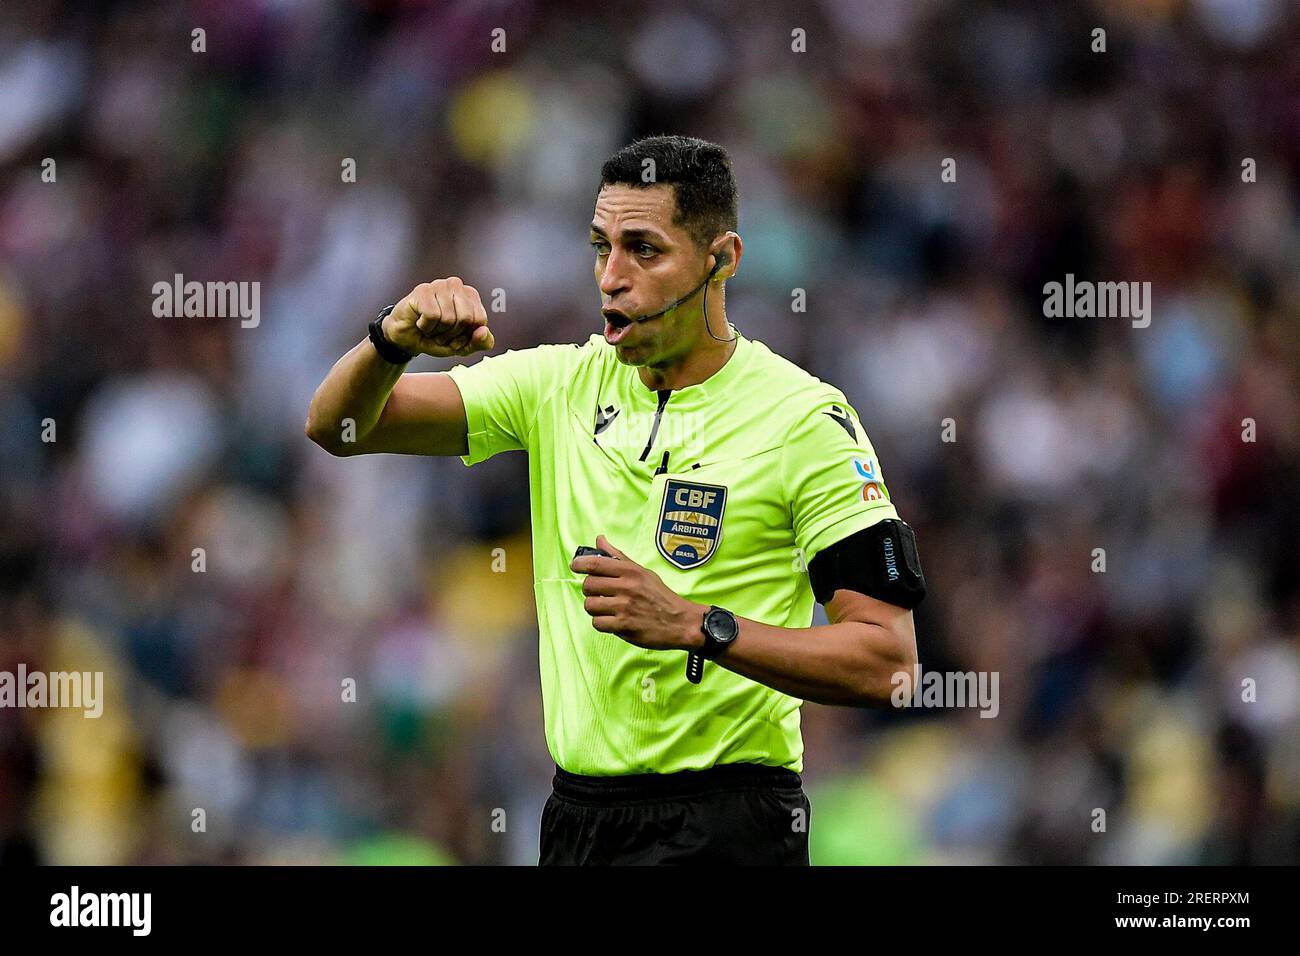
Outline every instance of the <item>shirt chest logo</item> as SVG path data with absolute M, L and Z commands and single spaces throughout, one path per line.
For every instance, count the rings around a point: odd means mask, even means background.
M 620 410 L 613 405 L 609 405 L 602 408 L 597 405 L 593 435 L 598 436 L 603 432 L 610 427 L 614 420 L 619 414 Z
M 667 478 L 660 510 L 656 540 L 658 549 L 665 559 L 679 569 L 688 570 L 702 565 L 713 555 L 719 545 L 727 493 L 727 487 Z

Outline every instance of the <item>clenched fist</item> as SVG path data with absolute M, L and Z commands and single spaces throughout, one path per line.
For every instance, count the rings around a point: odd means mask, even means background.
M 494 336 L 487 326 L 487 316 L 478 291 L 454 276 L 418 285 L 385 317 L 382 324 L 384 336 L 394 345 L 408 352 L 426 354 L 436 357 L 464 356 L 494 347 Z

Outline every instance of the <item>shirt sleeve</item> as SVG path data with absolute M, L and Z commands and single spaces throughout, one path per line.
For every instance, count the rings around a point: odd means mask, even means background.
M 548 397 L 566 381 L 581 355 L 575 344 L 547 344 L 486 357 L 472 365 L 460 365 L 447 370 L 459 389 L 466 410 L 468 454 L 459 457 L 468 467 L 504 451 L 529 449 L 538 410 Z
M 781 462 L 783 484 L 791 512 L 796 546 L 807 564 L 826 547 L 885 519 L 898 517 L 885 484 L 879 461 L 856 413 L 841 394 L 829 393 L 813 404 L 811 411 L 795 424 L 784 443 Z

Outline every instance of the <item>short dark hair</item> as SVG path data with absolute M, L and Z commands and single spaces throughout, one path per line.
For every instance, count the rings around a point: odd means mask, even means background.
M 640 189 L 669 183 L 674 187 L 676 206 L 673 224 L 685 228 L 697 246 L 703 248 L 718 235 L 737 228 L 737 190 L 729 156 L 722 146 L 697 138 L 673 135 L 642 138 L 620 149 L 602 165 L 600 186 L 625 185 Z M 653 160 L 653 179 L 647 182 L 643 177 L 646 159 Z

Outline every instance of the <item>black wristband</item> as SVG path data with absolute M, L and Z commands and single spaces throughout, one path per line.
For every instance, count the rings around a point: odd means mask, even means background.
M 395 365 L 404 365 L 408 363 L 415 357 L 415 353 L 409 353 L 389 341 L 384 335 L 382 325 L 382 320 L 395 309 L 395 304 L 384 308 L 368 325 L 368 337 L 372 345 L 383 360 Z

